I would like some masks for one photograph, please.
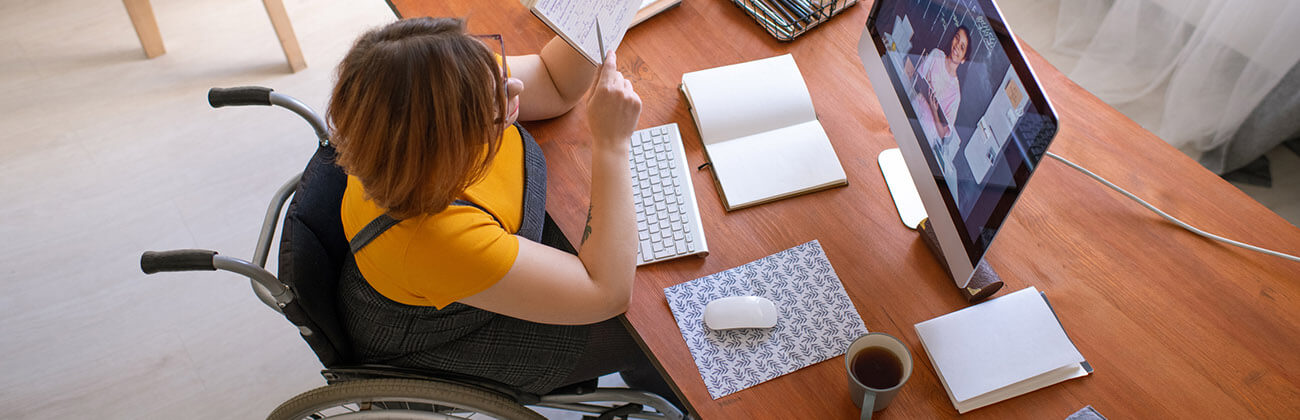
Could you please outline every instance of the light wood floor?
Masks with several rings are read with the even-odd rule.
[[[67,418],[83,416],[118,418],[259,418],[293,395],[323,384],[316,359],[287,322],[253,298],[246,281],[234,275],[195,273],[144,276],[137,266],[141,250],[205,247],[247,260],[269,197],[284,180],[301,169],[315,145],[310,130],[297,116],[277,108],[208,108],[205,91],[212,86],[265,85],[294,96],[323,112],[334,66],[359,32],[395,19],[385,3],[378,0],[286,0],[286,6],[309,65],[305,71],[291,75],[265,13],[257,0],[153,0],[168,54],[147,61],[120,1],[7,0],[0,2],[0,204],[0,354],[0,405],[6,418]],[[1300,221],[1297,199],[1259,200],[1288,209],[1291,222]],[[1294,186],[1299,173],[1278,184]]]
[[[314,149],[314,136],[303,121],[288,111],[260,107],[212,109],[206,104],[206,90],[215,86],[264,85],[296,97],[323,111],[335,66],[358,33],[395,19],[385,2],[377,0],[289,0],[285,3],[310,67],[291,74],[262,4],[256,0],[156,0],[152,1],[168,54],[146,60],[121,1],[5,0],[0,5],[0,155],[0,265],[0,355],[0,402],[5,418],[72,418],[82,416],[117,418],[262,418],[289,397],[322,384],[317,360],[287,321],[252,298],[247,281],[235,275],[196,273],[144,276],[138,267],[139,253],[150,249],[207,248],[248,260],[265,206],[277,186],[301,168]]]

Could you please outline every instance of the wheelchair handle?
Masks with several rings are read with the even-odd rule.
[[[272,105],[271,98],[272,89],[264,87],[250,86],[243,87],[223,88],[211,88],[208,93],[208,100],[211,107],[216,108],[227,106],[240,106],[255,105],[268,106]]]
[[[296,113],[310,124],[315,132],[320,146],[325,147],[330,146],[328,127],[323,119],[308,106],[295,98],[275,92],[271,88],[254,86],[243,86],[245,87],[222,88],[210,88],[208,95],[209,104],[214,108],[218,108],[226,106],[241,106],[254,105],[269,106],[273,105],[282,107]]]
[[[210,250],[190,249],[180,249],[182,250],[159,251],[147,251],[142,254],[140,264],[142,271],[146,274],[153,274],[159,272],[194,271],[202,270],[215,271],[214,258],[218,253]]]
[[[261,267],[240,259],[218,255],[214,250],[182,249],[166,251],[145,251],[141,257],[141,268],[145,274],[153,274],[158,272],[191,271],[205,270],[210,271],[222,270],[242,275],[250,279],[255,292],[263,303],[279,312],[295,298],[289,287],[280,282],[273,274]]]

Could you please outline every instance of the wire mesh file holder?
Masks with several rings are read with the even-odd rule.
[[[771,35],[778,40],[786,42],[790,41],[855,4],[858,0],[731,0],[735,5],[743,10]]]

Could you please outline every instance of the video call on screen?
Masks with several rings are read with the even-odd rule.
[[[900,93],[911,123],[937,183],[950,197],[946,198],[949,210],[959,215],[958,228],[965,233],[968,247],[975,246],[982,253],[1011,206],[1004,198],[1012,200],[1045,149],[1044,143],[1039,151],[1045,124],[1054,123],[1039,113],[989,23],[990,18],[1001,23],[1001,18],[975,0],[926,1],[920,0],[883,0],[873,30],[885,43],[884,64]]]

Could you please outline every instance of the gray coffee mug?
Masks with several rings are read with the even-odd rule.
[[[865,420],[870,419],[873,412],[884,410],[892,401],[909,378],[913,367],[912,359],[910,353],[902,342],[893,336],[883,333],[876,332],[863,335],[852,342],[845,354],[846,375],[848,379],[850,394],[855,404],[861,408],[860,419]],[[860,352],[870,347],[880,347],[885,349],[896,357],[901,363],[902,373],[898,383],[888,388],[882,389],[873,388],[865,385],[854,376],[852,363],[855,356]]]

